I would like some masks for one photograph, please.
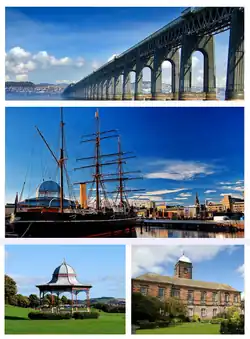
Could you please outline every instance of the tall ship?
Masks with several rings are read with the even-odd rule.
[[[65,137],[64,133],[65,125],[63,118],[63,111],[61,108],[60,137],[60,157],[56,156],[40,130],[36,127],[37,131],[60,171],[60,184],[49,180],[42,183],[38,188],[36,198],[22,200],[23,188],[19,200],[17,194],[14,206],[14,211],[6,221],[6,237],[59,238],[102,237],[136,237],[135,227],[137,218],[137,213],[134,207],[130,205],[128,194],[135,191],[144,191],[140,189],[128,189],[126,183],[131,180],[143,179],[141,176],[134,176],[138,171],[124,171],[124,165],[128,160],[135,157],[131,152],[123,152],[121,145],[121,139],[116,130],[101,131],[99,114],[98,109],[95,114],[96,129],[94,133],[82,136],[81,143],[94,143],[94,155],[75,159],[83,165],[76,167],[73,171],[83,171],[87,169],[93,169],[91,180],[70,183],[70,177],[66,166],[67,156],[65,148]],[[104,139],[114,139],[117,149],[116,153],[102,153],[101,148]],[[75,184],[80,190],[80,202],[72,194],[70,199],[65,198],[65,184],[70,191]],[[105,186],[106,182],[116,184],[115,189],[108,191]],[[104,171],[110,166],[115,167],[115,172],[109,173]],[[91,187],[87,195],[87,186]]]

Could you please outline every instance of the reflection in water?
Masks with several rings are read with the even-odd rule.
[[[244,232],[230,233],[222,232],[218,233],[208,232],[195,231],[175,230],[171,229],[171,230],[160,228],[154,227],[150,227],[150,228],[149,232],[142,228],[142,234],[141,231],[141,227],[136,227],[136,233],[138,238],[243,238],[244,236]]]

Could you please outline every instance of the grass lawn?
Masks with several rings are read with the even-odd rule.
[[[107,313],[101,312],[99,319],[69,320],[28,320],[28,313],[33,310],[6,305],[5,310],[5,334],[125,334],[125,314]]]
[[[220,334],[220,326],[219,324],[199,323],[185,323],[179,325],[162,328],[150,329],[136,330],[136,334]]]

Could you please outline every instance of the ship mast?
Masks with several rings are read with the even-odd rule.
[[[40,136],[56,162],[60,170],[60,211],[63,215],[64,211],[63,205],[64,191],[64,164],[65,160],[64,155],[64,129],[63,114],[63,110],[62,108],[60,109],[61,115],[61,120],[60,124],[61,132],[61,141],[60,156],[59,161],[57,158],[55,154],[41,132],[37,126],[35,126]]]
[[[74,167],[74,171],[94,167],[96,172],[93,175],[94,180],[87,181],[83,182],[75,182],[74,185],[82,184],[86,184],[90,183],[95,184],[96,192],[96,207],[97,213],[101,208],[100,194],[101,195],[100,189],[102,189],[105,199],[107,193],[119,193],[120,206],[123,207],[123,199],[125,192],[144,191],[143,189],[125,190],[123,182],[129,180],[142,179],[142,177],[130,177],[128,176],[124,177],[125,174],[138,173],[138,171],[123,172],[122,164],[126,163],[126,159],[135,158],[135,156],[128,156],[124,157],[124,155],[130,154],[134,152],[123,152],[121,148],[121,143],[119,134],[113,134],[117,130],[100,131],[100,127],[99,114],[98,109],[95,114],[96,124],[96,132],[92,134],[84,135],[81,137],[84,138],[94,136],[90,139],[82,140],[81,143],[90,142],[95,142],[95,155],[87,157],[81,158],[76,159],[76,161],[89,160],[94,159],[94,165],[87,165],[75,168]],[[118,153],[101,154],[100,150],[100,146],[101,140],[111,138],[118,138]],[[117,190],[110,192],[105,192],[104,182],[116,182],[119,181],[119,186]],[[102,168],[106,166],[110,166],[118,164],[118,173],[102,173]],[[118,157],[107,161],[102,161],[107,157]],[[114,176],[114,178],[106,178]]]
[[[96,192],[96,210],[99,211],[100,209],[100,194],[99,189],[100,171],[100,162],[99,158],[100,156],[100,129],[99,114],[98,109],[95,114],[96,122],[96,151],[95,174]]]
[[[64,211],[63,208],[64,190],[64,170],[63,172],[64,166],[64,129],[63,114],[63,110],[62,107],[60,111],[61,113],[61,120],[60,124],[61,130],[61,142],[60,157],[59,161],[60,175],[60,210],[63,215]]]

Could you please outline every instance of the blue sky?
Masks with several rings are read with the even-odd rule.
[[[129,181],[129,188],[145,188],[145,192],[139,196],[130,194],[130,199],[149,199],[160,203],[193,205],[197,191],[202,204],[206,198],[209,201],[220,201],[224,194],[230,194],[236,197],[241,197],[244,189],[244,119],[243,108],[220,107],[174,108],[124,108],[104,108],[99,109],[101,130],[117,129],[121,136],[122,146],[123,151],[133,151],[137,157],[127,162],[124,166],[124,171],[135,170],[141,170],[145,179]],[[59,108],[24,107],[22,108],[6,108],[6,202],[14,202],[16,192],[20,193],[27,174],[27,178],[23,198],[34,197],[38,185],[44,180],[52,179],[59,182],[59,172],[55,162],[34,127],[37,125],[56,154],[59,155],[59,128],[60,112]],[[93,162],[76,162],[75,158],[92,156],[94,151],[94,145],[90,143],[80,144],[80,135],[93,133],[95,129],[95,108],[64,108],[64,113],[66,140],[66,147],[68,155],[67,168],[72,182],[90,180],[93,169],[74,171],[75,167],[86,165]],[[117,145],[115,139],[102,141],[102,153],[113,153],[117,151]],[[117,168],[106,166],[104,173],[116,172]],[[107,189],[112,190],[116,187],[109,183]],[[79,193],[75,185],[76,199]]]
[[[67,263],[75,269],[79,281],[93,286],[90,291],[90,297],[96,298],[104,296],[121,298],[125,298],[125,246],[121,245],[26,245],[7,245],[5,248],[5,273],[13,278],[17,283],[19,293],[26,295],[39,292],[35,285],[49,282],[52,276],[54,269],[60,265],[65,258]],[[85,300],[85,294],[81,293],[80,298]]]
[[[240,291],[244,293],[244,245],[237,246],[231,245],[227,246],[223,245],[206,245],[201,246],[197,245],[187,246],[152,246],[132,246],[132,275],[135,277],[148,272],[164,275],[173,276],[175,264],[183,253],[190,259],[193,265],[193,279],[198,280],[222,283],[228,284]]]
[[[36,83],[45,82],[55,83],[60,82],[71,82],[79,80],[99,67],[113,56],[118,55],[179,16],[183,8],[179,7],[116,7],[85,7],[78,8],[62,7],[32,7],[28,8],[16,7],[6,8],[6,80],[29,80]],[[215,50],[217,86],[225,86],[225,81],[229,35],[228,31],[215,36]],[[202,83],[203,71],[203,58],[199,52],[194,52],[193,57],[193,84],[198,85]],[[170,83],[170,65],[167,61],[163,66],[163,82]],[[144,80],[150,80],[149,70],[145,69],[144,74]]]

